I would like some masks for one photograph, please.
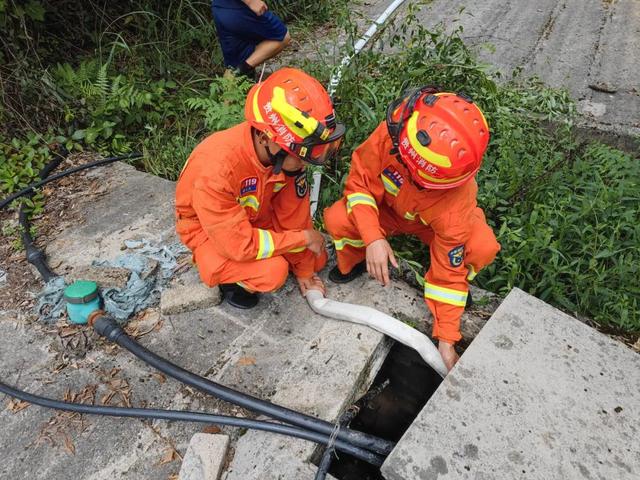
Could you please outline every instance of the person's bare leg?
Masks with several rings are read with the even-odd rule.
[[[265,61],[273,57],[283,50],[292,40],[288,31],[282,41],[266,40],[260,43],[256,46],[254,52],[244,61],[252,67],[256,67]]]

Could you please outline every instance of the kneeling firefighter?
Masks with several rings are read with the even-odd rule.
[[[337,254],[337,267],[330,272],[329,278],[338,284],[351,281],[366,270],[383,285],[389,284],[388,263],[398,266],[386,237],[406,233],[416,236],[430,248],[430,267],[425,276],[424,298],[433,316],[433,337],[439,340],[438,348],[447,368],[451,369],[458,359],[453,345],[460,340],[460,317],[470,301],[469,284],[481,269],[493,261],[500,247],[476,200],[478,188],[474,177],[478,171],[489,140],[489,126],[480,110],[467,95],[441,92],[432,87],[424,87],[407,93],[389,105],[386,121],[381,123],[369,138],[354,151],[343,198],[324,211],[325,224],[335,243]]]
[[[291,269],[296,276],[303,295],[310,287],[324,292],[324,285],[316,274],[327,262],[322,234],[313,229],[310,213],[308,187],[305,170],[305,164],[322,165],[331,159],[338,150],[345,131],[344,126],[336,121],[335,112],[329,95],[319,82],[300,70],[284,67],[250,89],[245,106],[246,121],[229,129],[212,134],[195,148],[184,167],[177,184],[176,195],[177,230],[183,243],[191,249],[202,280],[208,286],[220,285],[224,297],[231,305],[241,308],[251,308],[258,303],[257,292],[269,292],[282,287]]]

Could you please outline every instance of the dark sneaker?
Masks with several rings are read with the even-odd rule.
[[[243,61],[242,63],[237,66],[237,72],[241,75],[243,75],[255,83],[257,78],[255,68],[246,63],[246,61]]]
[[[351,271],[346,274],[341,273],[336,265],[329,273],[328,278],[333,282],[339,284],[349,283],[350,282],[358,277],[366,271],[366,262],[362,261],[354,266]]]
[[[236,284],[220,284],[219,286],[224,299],[232,306],[241,309],[250,309],[256,306],[258,303],[259,298],[257,293],[252,293],[248,291]]]
[[[465,308],[468,308],[474,305],[474,302],[471,293],[471,292],[469,289],[466,300],[466,304]]]

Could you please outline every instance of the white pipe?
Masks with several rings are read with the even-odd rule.
[[[324,297],[319,290],[308,290],[305,297],[313,311],[321,315],[338,320],[343,320],[368,326],[417,351],[427,364],[443,377],[448,373],[438,349],[427,336],[400,321],[384,313],[370,307],[334,301]]]
[[[344,68],[349,65],[353,57],[358,54],[375,34],[380,26],[384,25],[390,16],[405,0],[394,0],[385,10],[370,26],[368,30],[360,38],[354,45],[354,51],[353,55],[346,55],[342,60],[340,65],[335,73],[330,80],[328,88],[328,93],[332,97],[341,79]]]
[[[358,54],[375,34],[380,26],[382,26],[395,11],[406,0],[394,0],[385,10],[370,26],[363,36],[360,37],[354,46],[354,51],[353,55],[345,55],[342,60],[338,69],[332,76],[329,82],[328,89],[329,96],[333,96],[341,79],[343,71],[350,63],[353,57]],[[318,171],[313,173],[313,182],[310,199],[311,205],[311,217],[315,218],[319,196],[321,183],[321,175]]]
[[[314,218],[317,209],[319,197],[321,182],[321,175],[322,177],[321,171],[315,170],[313,173],[313,181],[311,190],[310,195],[310,202],[311,218]]]

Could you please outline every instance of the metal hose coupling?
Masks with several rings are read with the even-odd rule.
[[[117,322],[103,310],[96,310],[89,315],[88,322],[100,336],[101,336],[112,342],[117,343],[117,341],[121,336],[126,334]]]

